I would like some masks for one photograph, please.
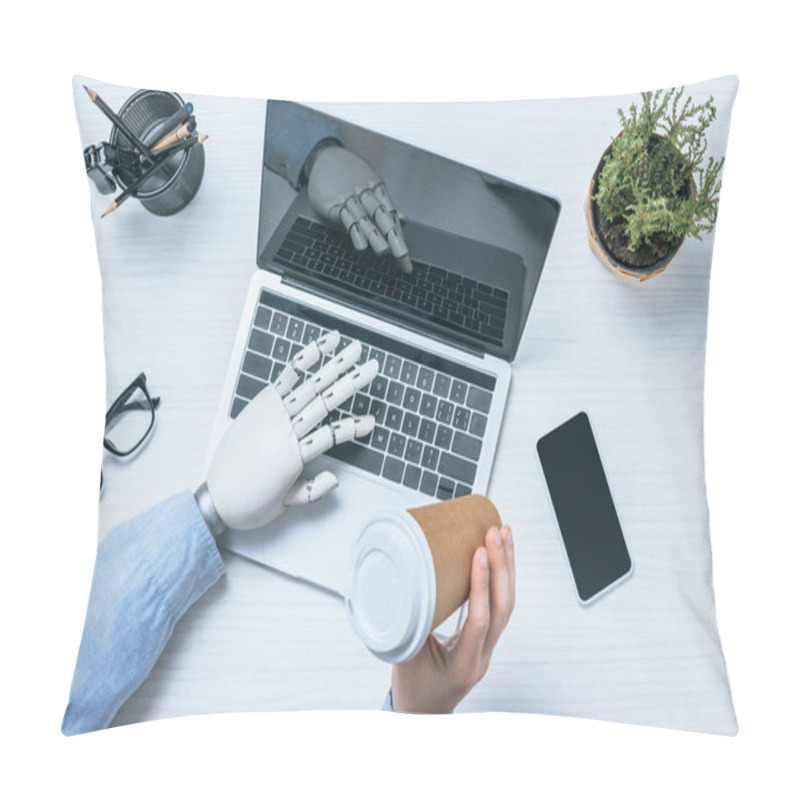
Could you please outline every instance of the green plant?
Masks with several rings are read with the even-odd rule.
[[[638,254],[640,260],[657,260],[688,236],[697,238],[712,229],[717,217],[721,172],[725,159],[705,158],[707,147],[706,131],[717,115],[712,96],[703,104],[695,104],[690,96],[683,101],[684,87],[642,93],[641,107],[632,104],[627,115],[619,108],[622,131],[613,142],[600,171],[593,199],[601,216],[601,230],[608,246],[616,253]]]

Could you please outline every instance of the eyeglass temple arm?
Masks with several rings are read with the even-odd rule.
[[[145,410],[151,406],[155,409],[160,405],[160,397],[149,398],[151,399],[149,403],[142,401],[133,401],[125,404],[118,409],[117,410],[118,413],[130,410],[137,409]]]

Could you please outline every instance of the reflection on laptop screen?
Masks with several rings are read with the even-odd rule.
[[[403,232],[414,269],[410,275],[399,271],[391,255],[378,256],[370,249],[356,252],[345,230],[317,217],[299,178],[299,191],[287,193],[287,179],[275,166],[276,124],[270,124],[272,101],[268,104],[259,234],[258,264],[262,268],[281,273],[285,279],[369,313],[434,336],[461,347],[513,360],[559,215],[559,202],[548,195],[512,184],[399,141],[303,107],[305,113],[318,116],[326,130],[334,130],[339,141],[375,168],[404,219]]]

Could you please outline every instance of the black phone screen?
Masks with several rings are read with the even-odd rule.
[[[580,600],[586,602],[631,571],[631,561],[588,417],[585,412],[581,412],[541,438],[536,446]]]

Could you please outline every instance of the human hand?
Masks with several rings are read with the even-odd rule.
[[[513,541],[510,528],[504,525],[500,530],[492,526],[486,534],[485,547],[477,548],[472,563],[468,615],[463,628],[448,640],[440,641],[431,633],[420,652],[408,662],[392,665],[392,704],[395,711],[415,713],[450,713],[487,672],[493,650],[512,613],[515,599],[515,566]]]
[[[295,389],[303,373],[323,357],[335,353],[340,341],[339,332],[333,331],[312,342],[292,359],[274,383],[267,386],[245,407],[226,432],[214,453],[205,484],[214,511],[224,527],[246,530],[263,526],[277,517],[289,506],[311,503],[335,489],[338,483],[333,473],[324,470],[312,479],[299,478],[305,464],[337,444],[368,435],[374,427],[374,416],[345,418],[314,430],[327,414],[373,380],[379,369],[374,358],[357,367],[362,348],[359,342],[352,342]],[[203,511],[202,486],[196,495]]]
[[[324,218],[341,225],[348,231],[355,249],[360,251],[371,247],[377,255],[384,255],[390,251],[397,260],[401,272],[410,273],[412,269],[398,214],[381,178],[371,165],[344,147],[333,145],[320,150],[313,158],[309,172],[308,185],[309,199],[314,210]]]

